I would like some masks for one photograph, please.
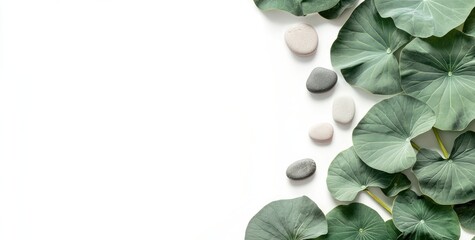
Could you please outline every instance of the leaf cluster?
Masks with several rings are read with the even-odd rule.
[[[374,105],[353,130],[353,147],[339,154],[330,165],[327,183],[330,192],[335,199],[352,202],[356,196],[354,187],[351,198],[340,193],[350,186],[360,185],[360,191],[367,190],[364,186],[381,188],[388,197],[393,198],[391,210],[395,226],[401,233],[397,239],[460,239],[460,226],[471,231],[475,231],[475,133],[470,131],[463,132],[475,118],[475,12],[475,1],[469,0],[446,1],[442,0],[411,0],[403,1],[381,0],[367,0],[358,6],[342,28],[331,50],[332,64],[340,69],[346,81],[356,87],[362,88],[373,94],[394,95]],[[444,155],[433,150],[421,148],[411,140],[432,129]],[[449,155],[440,138],[439,130],[460,132]],[[416,176],[413,188],[420,190],[420,196],[409,190],[410,181],[401,177],[403,172]],[[352,171],[338,166],[344,161],[367,171]],[[396,184],[386,185],[391,174]],[[351,153],[351,160],[346,156]],[[366,185],[365,180],[372,180]],[[395,192],[391,187],[397,187]]]
[[[328,190],[335,199],[346,202],[353,202],[361,191],[369,194],[392,215],[392,219],[385,223],[377,212],[363,204],[354,202],[336,207],[325,216],[314,202],[305,197],[270,203],[251,220],[246,231],[246,240],[271,239],[301,240],[314,239],[439,240],[460,238],[461,227],[470,231],[475,231],[475,133],[465,129],[475,118],[475,0],[407,0],[403,1],[385,0],[366,0],[356,8],[341,30],[331,49],[331,58],[333,66],[339,69],[348,83],[374,94],[393,95],[372,107],[353,130],[353,146],[337,155],[330,165],[327,180]],[[351,6],[351,1],[342,1],[254,0],[260,9],[281,9],[297,15],[304,15],[329,9],[339,4]],[[412,141],[415,137],[432,130],[440,146],[442,154],[432,149],[421,148]],[[451,150],[447,152],[439,135],[439,130],[460,132]],[[371,191],[379,188],[385,195],[386,202]],[[405,175],[414,175],[413,182]]]

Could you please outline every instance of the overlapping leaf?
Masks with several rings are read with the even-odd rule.
[[[414,36],[424,38],[432,36],[442,37],[451,30],[462,24],[475,6],[475,0],[407,0],[403,1],[385,0],[374,0],[379,13],[384,17],[391,17],[394,21],[396,26]]]
[[[327,19],[334,19],[339,17],[345,10],[350,8],[354,6],[358,3],[358,0],[340,0],[335,6],[330,9],[320,12],[319,13],[321,16]]]
[[[333,44],[331,50],[331,58],[333,66],[340,69],[346,81],[352,85],[365,89],[376,94],[393,94],[401,92],[399,67],[397,59],[394,53],[410,40],[410,36],[406,33],[396,28],[392,20],[381,18],[377,12],[374,6],[373,0],[366,0],[356,8],[348,20],[341,29],[336,40]]]
[[[406,93],[428,104],[435,112],[437,116],[437,121],[434,127],[444,130],[463,130],[475,117],[475,38],[455,30],[450,32],[445,36],[441,38],[434,37],[426,39],[415,39],[404,48],[401,54],[401,81],[403,89]]]
[[[357,203],[352,203],[348,205],[341,205],[335,208],[327,214],[328,224],[328,234],[322,238],[328,240],[341,240],[345,239],[360,240],[388,240],[388,234],[385,223],[376,211],[363,204]]]
[[[404,234],[400,239],[423,240],[438,240],[459,239],[460,235],[460,228],[457,215],[451,206],[443,206],[437,204],[427,197],[421,196],[417,196],[413,191],[405,191],[396,197],[393,207],[393,218],[395,226]]]
[[[419,182],[422,193],[428,196],[438,203],[445,205],[461,204],[475,199],[475,133],[470,131],[461,135],[456,139],[449,158],[445,159],[436,152],[428,149],[421,149],[417,155],[417,161],[413,168],[413,170]]]
[[[401,173],[396,173],[398,174],[395,174],[389,186],[381,190],[386,196],[390,197],[394,197],[401,192],[406,190],[410,188],[411,187],[411,183],[407,176]]]
[[[382,101],[371,108],[366,115],[358,124],[353,133],[353,140],[354,148],[359,157],[369,166],[375,169],[390,173],[396,173],[412,167],[416,160],[416,154],[411,145],[410,140],[415,137],[431,129],[435,121],[435,116],[433,111],[426,104],[411,97],[403,95],[399,95]]]
[[[327,183],[328,188],[332,196],[336,199],[342,201],[350,201],[354,200],[358,193],[370,187],[375,187],[384,188],[388,187],[391,182],[393,175],[370,168],[364,163],[363,163],[355,152],[353,148],[350,148],[337,155],[330,165],[328,170]]]
[[[459,218],[462,227],[471,231],[475,231],[475,201],[472,201],[467,203],[459,205],[455,205],[454,208]]]
[[[283,200],[275,201],[267,205],[254,216],[250,221],[246,230],[245,240],[258,240],[267,239],[290,240],[307,240],[316,238],[327,233],[327,222],[323,213],[319,208],[312,200],[305,196],[302,197],[288,200]]]
[[[254,0],[257,7],[264,11],[271,10],[280,10],[285,11],[297,16],[304,16],[313,13],[315,13],[327,10],[335,6],[340,0]]]
[[[463,28],[463,32],[472,36],[475,36],[475,9],[474,8],[467,19],[464,24]]]
[[[386,228],[388,232],[389,238],[387,239],[392,240],[397,240],[401,233],[396,227],[394,224],[393,220],[389,220],[385,222]]]

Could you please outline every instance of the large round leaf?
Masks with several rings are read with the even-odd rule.
[[[474,8],[465,22],[463,28],[463,32],[470,35],[475,36],[475,10]]]
[[[309,14],[327,10],[335,6],[340,0],[254,0],[257,7],[264,11],[271,10],[280,10],[285,11],[297,16],[303,16]]]
[[[453,148],[448,159],[444,159],[440,154],[434,151],[426,149],[421,149],[417,155],[417,161],[413,168],[414,173],[419,181],[420,188],[423,194],[431,198],[436,202],[443,205],[461,204],[475,199],[475,133],[470,131],[461,135],[455,140]]]
[[[364,163],[363,163],[355,152],[353,148],[350,148],[337,155],[330,165],[328,170],[327,183],[328,188],[332,196],[339,201],[350,201],[354,200],[358,193],[370,187],[375,187],[384,188],[388,187],[391,182],[393,175],[370,168]]]
[[[335,6],[330,9],[320,12],[319,13],[321,16],[327,19],[334,19],[339,17],[345,10],[350,8],[354,6],[358,3],[358,0],[340,0]]]
[[[475,201],[472,201],[467,203],[459,205],[455,205],[454,208],[459,218],[462,227],[471,231],[475,231]]]
[[[341,205],[335,208],[327,214],[328,224],[329,228],[328,233],[325,237],[326,240],[344,240],[348,239],[355,240],[388,240],[388,234],[385,223],[376,211],[360,203],[352,203],[348,205]]]
[[[410,41],[410,36],[406,33],[396,28],[391,19],[384,19],[379,16],[374,6],[373,0],[366,0],[356,8],[350,17],[340,31],[336,40],[333,44],[331,50],[331,58],[333,66],[340,69],[346,81],[352,85],[365,89],[376,94],[393,94],[401,92],[399,67],[397,59],[393,53]]]
[[[305,196],[302,197],[288,200],[280,200],[272,202],[259,211],[250,221],[247,227],[245,237],[246,240],[260,240],[264,239],[271,240],[304,240],[316,238],[327,233],[327,222],[323,213],[319,208],[312,200]]]
[[[376,6],[382,17],[391,17],[394,21],[397,27],[409,33],[414,36],[424,38],[432,36],[444,36],[445,34],[463,23],[471,11],[475,6],[475,0],[406,0],[402,1],[388,0],[375,0]]]
[[[404,236],[403,239],[420,240],[440,240],[459,239],[460,235],[460,228],[458,218],[455,212],[451,206],[443,206],[437,204],[427,197],[421,196],[417,196],[413,191],[405,191],[396,197],[393,207],[393,218],[395,226],[402,232]]]
[[[455,30],[450,32],[445,36],[441,38],[415,39],[404,48],[401,54],[401,79],[403,90],[408,94],[426,103],[436,112],[437,118],[436,127],[442,130],[463,130],[475,117],[475,38]]]
[[[389,186],[381,190],[386,196],[390,197],[394,197],[401,192],[406,190],[410,188],[411,187],[411,183],[407,176],[402,173],[399,173],[395,174]]]
[[[416,160],[416,154],[411,145],[410,140],[415,137],[431,129],[435,122],[435,116],[432,110],[425,104],[411,97],[403,95],[398,95],[388,99],[384,100],[373,106],[356,127],[353,132],[353,142],[356,152],[365,163],[373,168],[390,173],[400,172],[413,166]]]

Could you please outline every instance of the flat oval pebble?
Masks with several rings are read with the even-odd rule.
[[[313,70],[309,76],[306,83],[307,90],[313,93],[321,93],[326,92],[330,90],[334,87],[337,82],[338,77],[336,73],[332,70],[320,67],[318,67],[314,69]]]
[[[289,166],[286,171],[286,174],[288,178],[295,180],[301,180],[309,177],[315,173],[316,169],[316,164],[314,160],[310,159],[306,158],[308,159],[303,159],[296,161]]]
[[[294,25],[287,30],[284,36],[287,45],[291,51],[298,55],[307,56],[305,55],[310,55],[315,52],[318,44],[318,37],[317,33],[313,27],[307,24],[301,23]]]
[[[333,107],[332,111],[333,119],[337,122],[345,124],[349,123],[353,120],[355,113],[355,105],[354,100],[350,97],[340,97],[335,99],[333,103]]]
[[[320,123],[310,128],[309,133],[309,137],[314,140],[319,141],[323,141],[331,139],[333,135],[333,126],[329,123]]]

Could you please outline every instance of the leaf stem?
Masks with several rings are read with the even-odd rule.
[[[380,205],[387,211],[392,215],[392,211],[390,207],[382,200],[377,196],[370,191],[371,190],[366,189],[365,192],[371,197]]]
[[[420,151],[421,147],[420,149],[420,145],[419,147],[415,142],[411,141],[410,142],[412,146],[416,151]]]
[[[441,139],[439,132],[436,128],[432,128],[433,131],[438,143],[441,150],[445,159],[448,159],[449,157],[449,155]]]

